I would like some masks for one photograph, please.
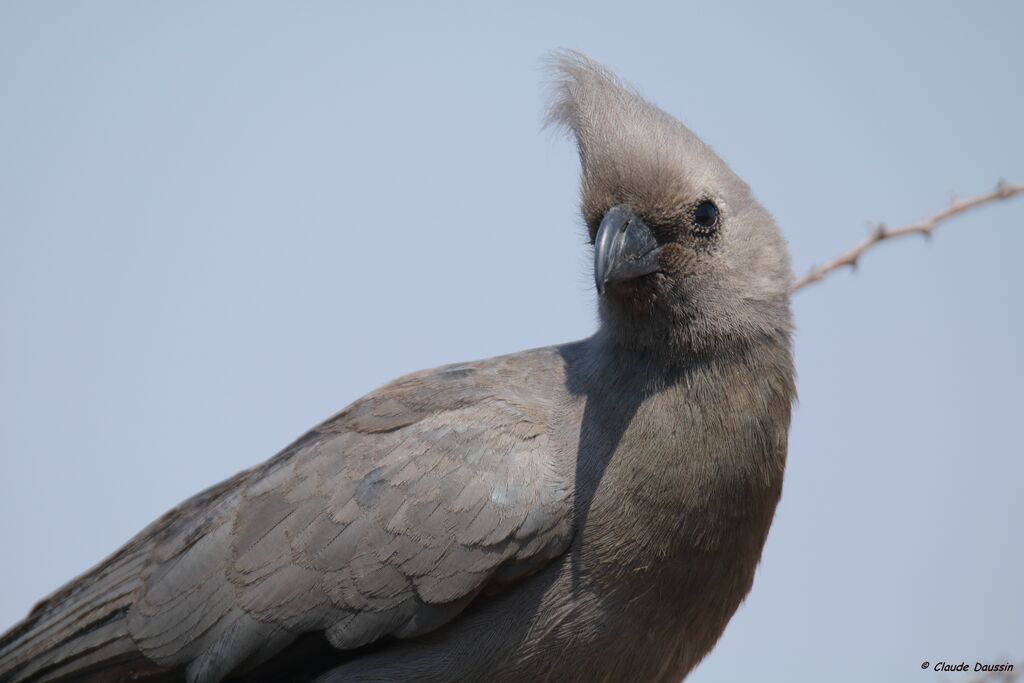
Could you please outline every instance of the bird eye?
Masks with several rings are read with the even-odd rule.
[[[712,234],[717,228],[719,220],[719,211],[716,205],[711,200],[704,200],[697,205],[693,213],[692,222],[696,232],[707,235]]]

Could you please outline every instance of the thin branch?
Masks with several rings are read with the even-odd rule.
[[[796,291],[806,286],[820,281],[831,273],[844,267],[855,269],[861,256],[879,242],[918,233],[929,239],[937,226],[953,217],[983,205],[1011,198],[1024,192],[1024,185],[1011,185],[1000,181],[995,190],[973,198],[955,201],[946,208],[928,217],[911,224],[896,228],[889,228],[881,223],[863,240],[857,245],[828,262],[813,268],[806,274],[795,282],[792,291]]]

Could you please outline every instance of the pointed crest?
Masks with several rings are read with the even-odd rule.
[[[545,124],[565,127],[575,137],[582,166],[583,209],[586,220],[591,220],[595,212],[606,210],[608,201],[620,201],[632,197],[645,197],[671,201],[685,191],[716,183],[731,183],[735,177],[713,151],[680,122],[643,98],[605,67],[578,51],[559,51],[552,56],[550,64],[554,77],[554,93]]]

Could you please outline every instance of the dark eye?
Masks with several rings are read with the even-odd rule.
[[[719,220],[719,212],[717,207],[711,200],[703,200],[696,207],[693,214],[692,221],[696,232],[707,235],[713,233],[717,228]]]

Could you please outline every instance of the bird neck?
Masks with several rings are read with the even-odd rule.
[[[628,368],[629,381],[654,390],[669,387],[688,375],[709,367],[743,361],[752,356],[768,356],[781,366],[791,366],[791,332],[788,324],[768,327],[742,334],[715,335],[711,338],[699,339],[689,330],[639,326],[629,327],[605,319],[600,328],[588,341],[595,359],[595,370],[614,376],[621,374],[617,369]],[[616,377],[620,382],[627,377]]]
[[[687,537],[720,540],[736,516],[761,516],[765,509],[772,510],[780,489],[786,453],[786,437],[795,390],[788,335],[768,337],[715,354],[684,355],[667,359],[665,354],[624,346],[598,333],[587,342],[591,349],[583,386],[587,396],[582,433],[592,444],[587,462],[578,464],[578,481],[596,490],[612,470],[637,485],[611,499],[609,521],[615,523],[622,494],[644,500],[643,509],[655,512],[658,520],[646,520],[644,524],[667,525],[714,519],[726,525],[712,533],[707,528],[692,532],[666,527],[663,531],[686,542]]]
[[[597,303],[601,326],[594,338],[596,345],[616,357],[631,354],[641,359],[657,373],[672,374],[682,366],[698,364],[727,356],[741,356],[761,347],[776,347],[788,355],[793,324],[788,295],[782,294],[762,298],[724,297],[715,302],[656,302],[648,306],[633,305],[620,299],[601,297]]]

